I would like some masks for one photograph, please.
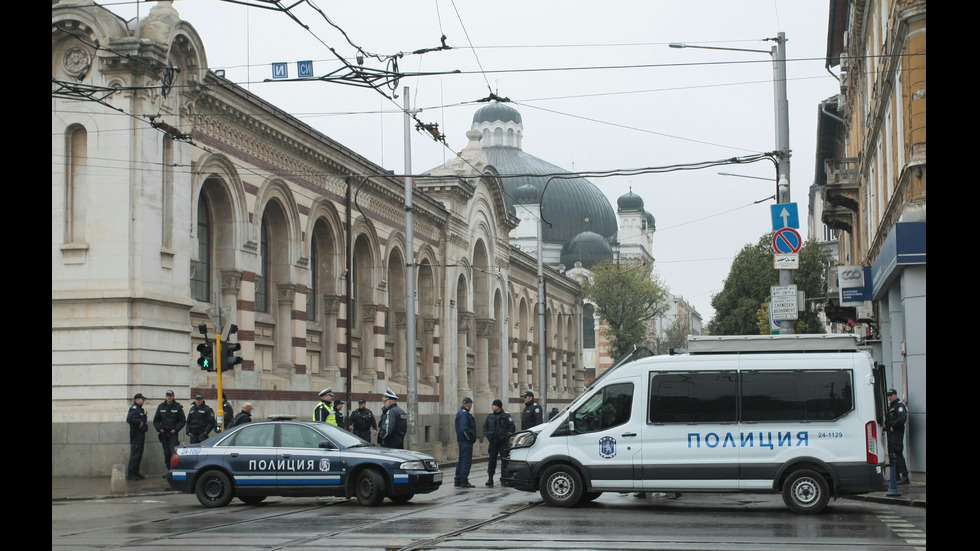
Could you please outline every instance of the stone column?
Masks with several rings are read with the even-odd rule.
[[[489,338],[493,329],[494,321],[492,318],[481,318],[477,320],[476,333],[477,333],[476,366],[476,370],[475,383],[476,393],[488,397],[492,392],[489,379]]]
[[[276,285],[277,293],[277,306],[275,344],[276,350],[277,368],[283,368],[286,376],[291,376],[295,371],[296,363],[293,356],[293,336],[292,315],[296,284],[284,283]]]
[[[457,328],[457,351],[458,365],[457,369],[458,381],[458,389],[461,394],[469,394],[471,391],[468,374],[467,365],[467,356],[466,352],[468,340],[468,336],[473,320],[473,313],[459,310],[457,315],[458,319]]]
[[[407,343],[407,311],[394,311],[395,339],[395,348],[394,352],[392,380],[401,384],[407,384],[407,352],[410,348],[414,348],[414,343]]]
[[[342,297],[338,295],[331,295],[325,294],[323,298],[324,310],[322,359],[321,363],[322,375],[332,381],[336,381],[340,373],[338,345],[343,334],[338,326],[338,318]]]
[[[377,374],[377,359],[375,355],[375,350],[378,346],[375,330],[375,325],[377,321],[378,313],[376,304],[361,304],[360,320],[362,325],[360,333],[361,337],[360,350],[360,360],[356,377],[360,380],[372,383],[376,380]],[[383,356],[381,359],[383,363]]]
[[[435,387],[436,381],[436,377],[437,363],[436,359],[439,354],[438,347],[434,342],[435,336],[436,318],[432,317],[424,317],[423,322],[422,355],[421,383]]]

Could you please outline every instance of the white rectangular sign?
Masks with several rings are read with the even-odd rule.
[[[781,254],[777,252],[774,256],[774,269],[784,269],[795,270],[799,269],[799,253]]]
[[[798,310],[797,289],[797,285],[786,285],[784,286],[771,286],[771,301],[773,314],[773,318],[779,320],[793,320],[798,319]]]

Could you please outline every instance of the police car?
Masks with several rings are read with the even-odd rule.
[[[441,486],[443,475],[435,458],[419,452],[375,446],[348,432],[326,423],[293,420],[282,415],[267,421],[257,421],[227,430],[202,443],[179,446],[172,458],[167,480],[172,489],[186,493],[194,493],[203,507],[225,507],[235,496],[247,504],[257,504],[269,496],[310,497],[330,496],[355,497],[362,506],[378,506],[386,497],[396,503],[407,503],[414,495],[434,492]]]

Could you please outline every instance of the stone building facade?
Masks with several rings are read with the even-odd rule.
[[[849,283],[831,275],[832,296],[828,296],[825,309],[832,321],[857,327],[866,339],[876,360],[886,365],[886,383],[905,399],[909,413],[905,450],[912,478],[924,481],[926,470],[927,319],[926,264],[926,206],[927,174],[926,151],[926,0],[830,1],[826,68],[839,71],[840,95],[824,103],[836,108],[836,115],[820,126],[816,181],[821,187],[822,208],[821,221],[832,230],[840,264],[864,271],[863,296],[851,307],[840,301],[839,289]]]
[[[518,224],[501,178],[482,148],[480,132],[467,132],[468,144],[453,163],[413,180],[413,275],[406,266],[405,181],[239,86],[209,71],[204,45],[191,24],[182,20],[171,2],[160,1],[140,21],[125,21],[88,0],[61,0],[52,7],[52,476],[103,475],[129,456],[125,413],[135,392],[145,394],[150,417],[169,388],[186,407],[197,392],[219,410],[218,373],[202,371],[195,362],[203,324],[211,340],[219,330],[241,345],[242,364],[221,375],[221,388],[238,411],[245,400],[254,403],[256,419],[276,413],[310,417],[319,390],[329,386],[345,402],[365,398],[377,415],[382,391],[389,387],[403,398],[408,391],[409,353],[416,354],[418,414],[410,445],[445,458],[451,453],[452,419],[464,395],[474,397],[477,416],[488,413],[490,400],[501,398],[512,415],[521,409],[520,393],[530,388],[560,403],[583,391],[580,284],[551,268],[547,268],[547,380],[540,381],[536,307],[538,298],[537,259],[511,246],[509,233]],[[153,473],[164,470],[161,447],[148,437],[143,471]],[[414,276],[416,320],[407,320],[406,281]],[[406,324],[415,323],[416,343],[406,343]],[[221,311],[222,327],[214,327],[216,311]]]

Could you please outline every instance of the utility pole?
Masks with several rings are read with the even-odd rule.
[[[786,70],[785,33],[780,31],[775,39],[776,45],[772,47],[774,91],[776,119],[776,141],[777,153],[779,157],[777,165],[778,182],[777,187],[777,204],[787,204],[791,202],[790,195],[790,168],[789,123]],[[789,269],[779,269],[779,286],[786,286],[794,284],[793,271]],[[780,334],[795,334],[795,319],[793,320],[782,320]]]
[[[763,50],[693,45],[682,43],[669,43],[670,48],[688,48],[766,53],[771,56],[773,64],[773,74],[775,117],[775,127],[777,166],[777,181],[776,200],[777,204],[791,204],[790,189],[790,168],[789,123],[786,70],[785,33],[780,31],[775,38],[764,39],[777,43],[769,51]],[[793,271],[789,269],[778,269],[779,286],[783,287],[793,285]],[[780,320],[780,334],[795,334],[795,319]]]
[[[413,207],[412,203],[413,185],[411,158],[411,120],[409,88],[404,86],[405,161],[406,265],[406,351],[408,410],[408,449],[412,450],[417,449],[418,439],[417,429],[418,411],[418,384],[416,354],[415,276],[413,218]]]

